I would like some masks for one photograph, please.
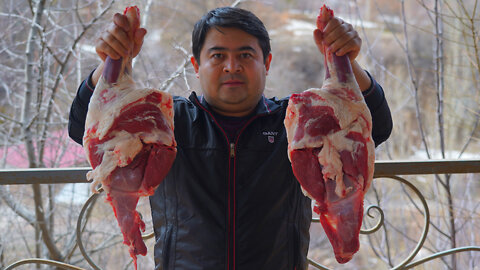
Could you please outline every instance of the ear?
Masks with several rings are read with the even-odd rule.
[[[272,53],[268,53],[270,54],[268,55],[266,60],[265,61],[265,66],[267,73],[268,73],[270,66],[270,64],[272,60]]]
[[[199,67],[199,63],[196,60],[194,56],[192,56],[191,59],[190,59],[195,71],[195,72],[197,75],[198,76]]]

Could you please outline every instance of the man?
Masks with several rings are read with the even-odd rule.
[[[288,99],[268,99],[263,96],[266,78],[272,58],[268,33],[263,24],[253,13],[237,8],[218,8],[209,12],[196,23],[192,34],[193,52],[192,63],[202,88],[203,95],[198,98],[194,91],[189,98],[174,97],[175,123],[175,136],[178,146],[176,159],[169,173],[150,199],[156,241],[155,246],[155,269],[306,269],[311,217],[311,201],[302,194],[300,187],[293,174],[287,155],[286,131],[283,124]],[[389,137],[392,126],[390,112],[381,87],[354,61],[361,48],[361,41],[357,33],[350,25],[334,17],[328,24],[324,32],[315,30],[314,39],[319,46],[323,43],[327,44],[329,49],[340,55],[349,55],[358,84],[363,92],[373,119],[373,136],[376,146]],[[108,54],[111,58],[126,57],[131,52],[135,57],[140,50],[146,30],[141,28],[136,30],[132,41],[125,33],[130,27],[124,15],[116,14],[112,24],[96,44],[97,53],[103,61]],[[103,68],[103,62],[81,85],[71,107],[69,127],[70,136],[81,144],[87,105]]]

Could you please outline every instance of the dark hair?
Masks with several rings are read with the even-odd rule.
[[[266,60],[268,55],[271,51],[270,40],[268,33],[262,21],[255,15],[251,12],[240,8],[224,7],[220,7],[210,11],[201,18],[195,25],[192,34],[192,51],[196,60],[200,63],[200,53],[205,41],[206,35],[210,28],[227,27],[237,28],[257,38],[263,53],[264,61]]]

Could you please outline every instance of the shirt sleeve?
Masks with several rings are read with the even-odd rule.
[[[367,71],[367,73],[372,82],[370,88],[362,92],[366,103],[371,113],[372,119],[372,137],[375,143],[375,146],[377,146],[388,139],[391,133],[393,127],[393,123],[390,110],[382,87],[378,83]]]
[[[93,95],[94,87],[92,86],[92,82],[91,77],[94,71],[92,71],[86,80],[83,81],[79,87],[76,95],[73,101],[70,109],[68,127],[69,136],[76,142],[82,145],[83,136],[84,134],[86,117],[91,96]]]

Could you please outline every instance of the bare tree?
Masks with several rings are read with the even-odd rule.
[[[403,105],[398,112],[402,117],[396,117],[401,121],[415,121],[418,129],[412,134],[418,134],[408,140],[409,148],[406,153],[415,154],[421,150],[427,159],[437,159],[460,158],[466,152],[476,152],[479,146],[472,144],[476,139],[478,120],[478,84],[478,34],[477,1],[459,1],[437,0],[428,1],[418,0],[414,3],[405,1],[398,1],[399,5],[396,16],[401,17],[401,23],[392,23],[393,19],[384,10],[383,1],[376,0],[374,4],[385,28],[390,32],[398,47],[397,54],[403,58],[409,84],[407,94],[399,95],[402,100],[409,100],[408,94],[412,93],[414,106]],[[447,175],[434,175],[433,184],[424,186],[427,193],[433,194],[431,207],[435,210],[430,226],[433,228],[432,237],[428,239],[424,247],[425,251],[434,253],[467,244],[463,240],[471,236],[471,231],[459,230],[460,226],[471,226],[473,221],[465,217],[462,212],[467,211],[469,216],[476,214],[476,207],[467,209],[462,206],[469,204],[462,197],[464,193],[463,186],[459,176]],[[459,263],[458,254],[440,260],[446,269],[464,269],[465,262]],[[387,66],[383,71],[387,77],[399,76],[400,72]],[[392,229],[402,231],[401,235],[406,239],[410,238],[406,232],[407,228],[392,223]],[[424,44],[416,46],[419,35],[426,40],[430,39],[431,47]],[[388,253],[381,256],[388,265],[394,266]],[[372,54],[374,64],[379,65],[376,61],[381,53],[377,50],[377,55]],[[408,197],[414,207],[418,209],[418,204]],[[385,243],[388,244],[388,237],[385,232]],[[401,129],[402,135],[409,129]],[[390,154],[390,158],[395,158],[395,154]],[[416,115],[413,120],[410,115]],[[409,241],[416,241],[412,237]],[[471,73],[470,77],[464,75]],[[391,251],[391,246],[386,248]]]
[[[20,120],[14,120],[19,115],[3,115],[6,124],[10,123],[10,133],[17,133],[18,127],[26,150],[29,168],[45,167],[44,159],[45,141],[52,138],[52,134],[47,131],[56,120],[66,122],[65,116],[53,115],[57,100],[56,96],[68,67],[71,66],[70,59],[75,50],[78,43],[89,29],[100,18],[109,10],[113,2],[108,3],[101,11],[86,24],[82,22],[82,15],[79,14],[78,3],[75,15],[78,23],[72,27],[80,29],[76,36],[69,36],[72,40],[64,43],[62,48],[59,44],[49,42],[49,38],[59,39],[56,34],[63,34],[66,30],[54,20],[55,9],[60,8],[49,1],[40,0],[28,2],[31,19],[25,14],[17,14],[26,20],[25,29],[29,29],[25,44],[25,60],[21,62],[11,62],[11,68],[20,68],[20,63],[24,62],[24,85],[23,97],[13,90],[9,93],[14,95],[16,99],[23,100],[22,106],[18,108],[16,103],[12,104],[16,111],[20,111]],[[9,207],[35,229],[35,257],[42,257],[45,248],[49,258],[58,261],[63,261],[70,250],[63,254],[64,249],[57,244],[54,227],[54,212],[55,208],[53,187],[49,185],[47,195],[39,184],[32,184],[33,196],[33,211],[28,207],[16,201],[5,187],[1,186],[0,195]],[[18,59],[20,55],[12,52],[12,58]],[[74,20],[68,23],[75,23],[75,18]],[[49,207],[44,207],[46,202]],[[16,16],[13,12],[10,16]],[[60,91],[66,91],[63,87]]]

